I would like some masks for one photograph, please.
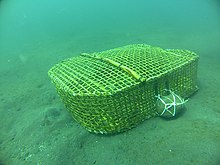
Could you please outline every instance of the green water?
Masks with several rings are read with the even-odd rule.
[[[175,0],[114,0],[108,1],[102,0],[66,0],[60,1],[44,0],[40,1],[20,0],[0,0],[0,128],[0,164],[12,165],[35,164],[51,164],[55,165],[64,164],[88,165],[93,164],[110,165],[183,164],[217,165],[220,161],[220,93],[219,89],[220,79],[220,0],[187,0],[183,1]],[[196,52],[200,57],[198,69],[198,82],[199,90],[187,103],[187,110],[185,114],[176,120],[166,121],[159,118],[154,118],[146,121],[130,131],[113,136],[102,136],[89,133],[72,119],[60,100],[47,75],[48,69],[63,59],[77,55],[81,52],[91,52],[105,50],[135,43],[143,43],[164,48],[173,48],[186,49]]]

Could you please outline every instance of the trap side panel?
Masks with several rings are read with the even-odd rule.
[[[138,124],[146,119],[150,118],[157,115],[155,109],[155,92],[153,88],[153,82],[147,83],[145,82],[131,88],[112,95],[106,96],[77,96],[73,97],[71,94],[67,94],[67,92],[63,92],[59,93],[66,107],[71,114],[73,118],[77,121],[90,132],[99,133],[114,133],[121,132],[125,131],[134,127]]]

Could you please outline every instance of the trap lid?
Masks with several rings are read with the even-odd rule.
[[[121,91],[128,88],[136,85],[144,81],[149,81],[156,78],[161,76],[178,68],[187,63],[197,58],[197,55],[189,51],[185,50],[172,50],[167,49],[165,50],[158,47],[153,47],[148,45],[142,44],[133,44],[135,45],[130,45],[105,51],[92,53],[91,54],[83,53],[79,56],[70,58],[63,61],[53,67],[49,71],[49,75],[55,84],[56,87],[61,89],[73,95],[83,96],[84,95],[111,95],[116,92]]]

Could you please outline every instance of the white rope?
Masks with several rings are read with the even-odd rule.
[[[179,96],[170,90],[165,89],[165,91],[168,91],[172,96],[173,100],[166,96],[162,96],[165,98],[170,102],[168,103],[166,103],[159,94],[156,96],[158,100],[160,100],[164,105],[164,109],[160,115],[161,116],[166,112],[170,113],[173,116],[177,115],[176,114],[176,106],[180,106],[187,102],[189,100],[185,100],[183,99]],[[177,103],[176,97],[177,98],[178,98],[180,102]],[[173,107],[173,112],[168,109],[172,108]]]

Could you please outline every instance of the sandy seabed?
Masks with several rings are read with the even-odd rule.
[[[182,36],[180,43],[166,41],[167,36],[159,38],[159,34],[152,40],[153,36],[148,36],[148,40],[144,39],[142,34],[135,38],[127,34],[118,34],[111,41],[112,34],[106,35],[108,39],[103,41],[101,37],[84,42],[84,38],[76,40],[72,40],[61,43],[57,41],[40,42],[35,45],[28,45],[20,50],[8,53],[1,57],[0,74],[1,87],[0,88],[0,114],[1,118],[0,123],[0,164],[12,165],[15,164],[40,164],[53,165],[68,164],[85,165],[98,164],[96,165],[121,164],[131,165],[154,164],[164,165],[171,164],[187,164],[214,165],[220,163],[220,92],[219,88],[220,80],[220,49],[218,43],[220,43],[220,32],[199,39],[199,34],[193,37],[189,36]],[[53,65],[63,59],[77,55],[81,52],[90,52],[104,50],[129,44],[138,42],[150,44],[153,46],[160,46],[164,48],[185,48],[194,51],[200,55],[198,70],[198,81],[199,91],[194,95],[190,99],[186,104],[187,108],[186,112],[180,117],[174,120],[164,120],[158,117],[147,120],[130,131],[110,136],[92,134],[88,132],[76,122],[72,118],[63,105],[48,77],[47,72]]]

